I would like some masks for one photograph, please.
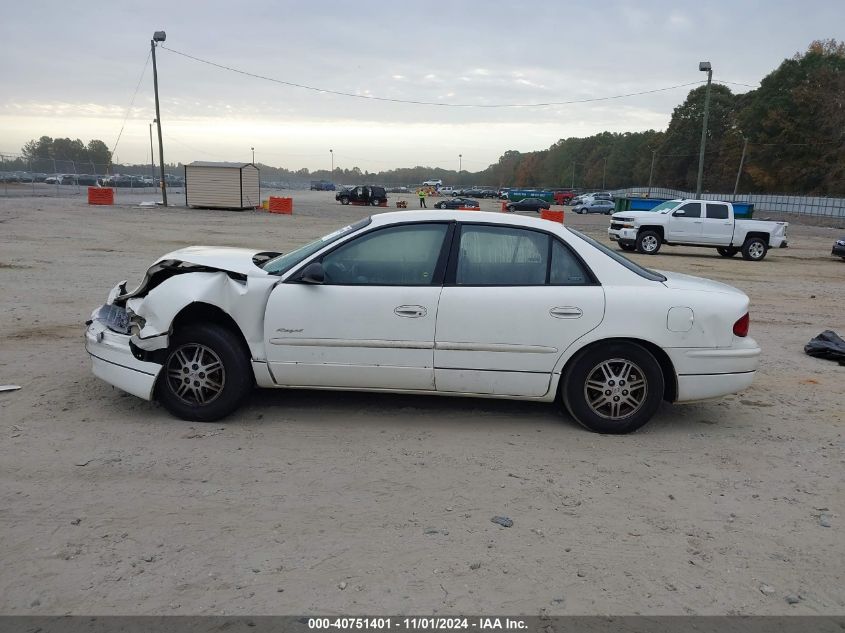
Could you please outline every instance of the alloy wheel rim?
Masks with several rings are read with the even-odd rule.
[[[168,357],[165,367],[167,384],[173,394],[183,402],[191,406],[206,405],[217,399],[225,388],[225,369],[219,356],[210,348],[204,345],[196,343],[187,343],[176,348]]]
[[[756,259],[761,257],[764,251],[764,248],[762,244],[758,242],[753,242],[749,247],[749,253],[752,257]]]
[[[643,249],[649,252],[654,251],[657,245],[657,239],[650,235],[643,238],[642,243]]]
[[[596,415],[609,420],[621,420],[634,414],[643,406],[648,394],[648,386],[642,369],[630,360],[621,358],[614,358],[599,363],[588,373],[584,386],[584,397],[589,407]]]

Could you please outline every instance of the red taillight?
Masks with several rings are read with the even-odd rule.
[[[749,313],[747,313],[740,318],[740,319],[736,321],[733,327],[733,331],[734,335],[741,337],[747,337],[749,330],[750,320]]]

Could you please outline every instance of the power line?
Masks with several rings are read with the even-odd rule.
[[[150,60],[151,52],[148,52],[146,60],[137,84],[122,124],[119,133],[112,149],[112,154],[115,153],[120,139],[124,130],[126,122],[130,116],[133,105],[143,79]]]
[[[246,76],[288,86],[326,94],[376,101],[406,104],[442,107],[477,108],[518,108],[543,107],[586,103],[618,99],[662,92],[704,83],[702,80],[666,87],[637,92],[600,97],[566,101],[514,104],[486,104],[452,103],[401,99],[351,93],[316,87],[278,79],[246,71],[201,58],[161,45],[162,49],[207,65]]]

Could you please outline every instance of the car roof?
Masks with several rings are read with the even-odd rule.
[[[498,212],[490,212],[449,210],[426,211],[407,211],[391,212],[373,215],[371,226],[378,225],[385,225],[404,222],[416,222],[444,220],[476,223],[499,224],[511,226],[540,229],[553,232],[557,229],[566,227],[561,224],[547,220]]]

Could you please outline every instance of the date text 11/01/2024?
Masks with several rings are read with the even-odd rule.
[[[454,617],[405,617],[401,618],[379,617],[342,617],[338,618],[308,618],[308,628],[314,630],[327,630],[331,629],[350,630],[450,630],[522,630],[527,629],[527,624],[524,620],[516,618],[481,617],[476,618]]]

